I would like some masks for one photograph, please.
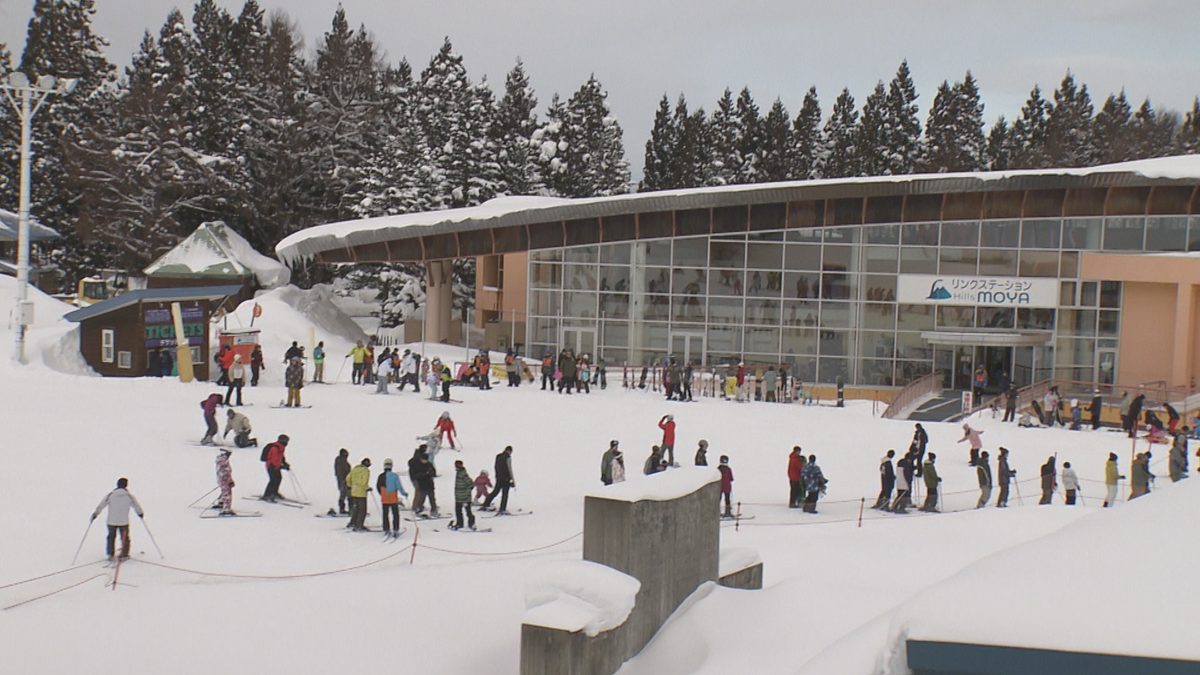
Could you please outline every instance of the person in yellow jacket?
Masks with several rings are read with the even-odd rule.
[[[1106,498],[1103,507],[1110,507],[1116,503],[1116,499],[1118,487],[1118,481],[1126,479],[1124,475],[1120,475],[1117,466],[1117,455],[1114,453],[1110,453],[1105,468]]]
[[[352,468],[347,478],[347,484],[350,495],[351,511],[350,520],[347,527],[355,531],[366,531],[365,520],[367,509],[367,494],[371,491],[370,482],[370,470],[371,462],[369,458],[364,458],[359,465]]]
[[[352,375],[352,384],[362,384],[364,378],[365,360],[367,353],[367,349],[361,340],[351,349],[347,356],[353,358]]]

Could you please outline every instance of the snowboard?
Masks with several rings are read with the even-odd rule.
[[[210,511],[201,512],[200,517],[207,519],[221,518],[242,517],[261,517],[263,512],[255,511],[248,511],[229,513],[221,513],[218,511]]]
[[[500,517],[517,516],[532,515],[533,512],[530,510],[517,509],[504,512],[494,511],[490,517]]]

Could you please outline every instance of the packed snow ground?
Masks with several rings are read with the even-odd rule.
[[[860,500],[878,492],[877,465],[884,450],[907,447],[913,424],[875,418],[870,403],[851,401],[845,409],[705,400],[689,404],[664,402],[658,394],[622,391],[620,371],[610,371],[608,390],[566,397],[532,387],[452,390],[463,403],[444,405],[410,392],[380,396],[345,382],[304,387],[305,410],[272,409],[285,395],[278,377],[283,348],[294,339],[305,345],[321,305],[276,291],[259,320],[270,368],[262,386],[245,391],[246,411],[261,442],[287,432],[292,470],[281,489],[289,497],[307,494],[314,506],[300,510],[239,498],[260,493],[267,480],[255,448],[234,450],[237,508],[263,511],[262,518],[204,519],[189,504],[211,502],[216,450],[194,444],[205,431],[198,402],[217,388],[207,383],[89,377],[61,351],[71,326],[55,319],[55,302],[40,295],[29,366],[0,365],[0,406],[5,412],[5,439],[0,448],[0,608],[0,668],[0,673],[333,672],[380,652],[408,673],[517,673],[526,585],[540,579],[543,565],[580,559],[583,498],[599,485],[599,459],[611,438],[620,440],[631,480],[641,480],[641,464],[660,435],[655,422],[667,412],[678,422],[677,458],[689,465],[699,438],[708,439],[710,463],[728,453],[735,474],[734,499],[755,519],[722,526],[722,547],[755,547],[765,565],[765,590],[704,589],[621,674],[834,673],[902,672],[887,663],[898,611],[987,557],[1057,533],[1082,518],[1096,521],[1071,539],[1077,547],[1104,537],[1104,519],[1126,520],[1145,503],[1198,489],[1186,483],[1137,503],[1101,513],[1103,464],[1108,452],[1118,452],[1126,474],[1131,443],[1118,433],[1020,429],[986,417],[977,420],[987,449],[1009,446],[1021,485],[1008,510],[973,511],[977,486],[958,425],[928,424],[931,450],[938,454],[950,514],[895,516],[869,511],[858,528]],[[352,462],[371,457],[373,478],[387,456],[403,468],[416,443],[445,408],[453,415],[465,447],[439,456],[438,505],[452,512],[452,460],[462,458],[473,477],[511,443],[516,484],[509,507],[534,511],[529,517],[479,518],[493,533],[449,533],[442,522],[422,524],[414,556],[412,522],[398,543],[344,531],[345,520],[313,517],[336,503],[332,462],[339,448],[349,448]],[[115,591],[103,558],[103,519],[89,529],[76,570],[25,583],[20,582],[68,568],[96,503],[125,475],[165,558],[160,558],[143,524],[132,524],[135,560],[122,567]],[[795,443],[817,456],[830,485],[817,517],[787,509],[786,456]],[[1083,477],[1086,505],[1035,507],[1038,467],[1055,451]],[[341,319],[324,315],[316,334],[330,348],[325,377],[333,380],[352,335],[333,335]],[[984,621],[988,610],[974,606],[969,585],[963,592],[964,617]],[[1070,567],[1083,552],[1061,553],[1044,565]],[[461,347],[428,351],[460,360]],[[0,303],[11,303],[9,287],[0,282]],[[378,508],[372,506],[369,524],[379,525]]]

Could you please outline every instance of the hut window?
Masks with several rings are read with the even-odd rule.
[[[122,369],[132,369],[132,353],[129,351],[120,351],[118,354],[118,367]]]
[[[105,363],[114,363],[114,357],[115,331],[112,329],[102,329],[101,333],[102,341],[102,361]]]

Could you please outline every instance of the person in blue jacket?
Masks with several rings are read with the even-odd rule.
[[[399,536],[400,520],[399,510],[401,502],[401,497],[407,498],[408,494],[403,487],[398,475],[393,472],[393,460],[389,458],[384,461],[384,471],[377,478],[377,483],[376,487],[379,495],[382,509],[382,524],[384,533],[392,537]]]

